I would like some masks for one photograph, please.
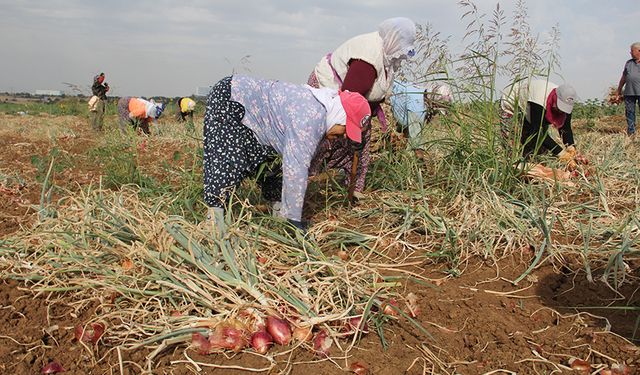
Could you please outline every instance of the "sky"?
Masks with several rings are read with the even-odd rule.
[[[208,86],[233,73],[243,73],[263,78],[305,83],[309,74],[320,58],[353,36],[377,30],[377,25],[386,18],[404,16],[420,24],[427,24],[448,41],[451,54],[462,53],[467,22],[461,18],[465,10],[458,0],[333,0],[317,1],[295,0],[196,0],[192,1],[146,0],[116,0],[104,1],[82,0],[0,0],[0,92],[33,92],[37,89],[61,90],[71,92],[67,83],[80,86],[88,93],[94,74],[105,72],[113,96],[187,96],[193,94],[197,86]],[[637,0],[596,1],[592,0],[524,0],[532,33],[544,41],[555,25],[560,29],[560,68],[556,83],[570,83],[575,87],[581,100],[604,97],[609,86],[618,84],[624,63],[629,57],[629,45],[640,40],[637,27],[640,14]],[[489,18],[499,2],[508,22],[512,17],[515,1],[465,0],[473,2]]]

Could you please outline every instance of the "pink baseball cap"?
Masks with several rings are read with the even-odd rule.
[[[362,140],[362,129],[370,119],[371,115],[370,107],[368,102],[361,94],[348,91],[341,91],[339,94],[341,102],[346,114],[346,133],[349,138],[355,142],[360,143]]]

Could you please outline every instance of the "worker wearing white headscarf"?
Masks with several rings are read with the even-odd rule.
[[[383,132],[386,131],[386,120],[380,104],[389,93],[395,72],[403,60],[414,55],[414,43],[416,35],[416,28],[414,22],[404,17],[386,19],[379,26],[377,31],[356,36],[348,40],[320,60],[309,77],[308,84],[313,87],[325,87],[361,93],[368,101],[372,112],[381,122]],[[310,174],[318,174],[324,167],[344,169],[347,177],[345,183],[350,184],[350,173],[354,152],[347,141],[343,139],[331,141],[326,140],[320,145],[311,165]],[[364,134],[364,147],[361,152],[355,185],[356,196],[363,190],[370,157],[368,143],[370,136],[370,126],[366,126]]]

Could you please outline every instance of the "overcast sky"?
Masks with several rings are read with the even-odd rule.
[[[168,96],[191,95],[197,86],[208,86],[235,71],[260,77],[304,83],[319,58],[352,36],[377,30],[377,25],[387,17],[406,16],[421,24],[428,23],[443,36],[450,36],[450,48],[453,54],[459,53],[467,22],[461,20],[463,10],[456,0],[326,0],[321,2],[300,0],[240,0],[182,1],[114,0],[106,1],[76,0],[0,0],[0,91],[31,92],[37,89],[67,90],[64,81],[88,88],[94,74],[104,71],[115,95],[148,96],[161,95]],[[608,86],[618,83],[624,62],[629,58],[629,45],[639,39],[640,6],[638,0],[597,1],[593,0],[530,0],[527,4],[532,31],[543,39],[557,23],[560,29],[561,73],[565,81],[575,86],[581,99],[602,98]],[[476,4],[481,11],[491,14],[498,1],[476,0]],[[512,15],[514,1],[499,1],[508,19]]]

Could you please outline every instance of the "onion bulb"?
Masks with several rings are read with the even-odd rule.
[[[350,372],[351,372],[357,375],[368,375],[369,373],[368,369],[366,365],[360,362],[354,362],[349,366]]]
[[[276,343],[280,345],[288,345],[291,339],[291,330],[289,325],[286,321],[273,316],[269,316],[266,321],[266,325],[267,331],[273,338]]]
[[[395,316],[399,315],[397,310],[398,306],[398,301],[394,298],[390,298],[388,301],[383,304],[383,313],[387,315]]]
[[[366,321],[362,322],[362,316],[355,316],[357,317],[352,317],[348,319],[345,329],[346,333],[351,334],[361,333],[362,334],[369,334],[369,329],[368,325]]]
[[[614,363],[611,367],[613,374],[620,375],[627,375],[631,374],[631,370],[627,365],[623,364]]]
[[[105,325],[101,323],[92,323],[85,327],[81,325],[75,326],[74,332],[76,340],[84,342],[88,342],[94,344],[101,338],[104,333],[105,329]]]
[[[191,346],[195,349],[196,349],[199,354],[208,354],[210,350],[211,345],[207,337],[206,337],[200,333],[197,332],[192,334],[192,339]]]
[[[209,338],[209,342],[212,349],[229,349],[237,352],[247,346],[247,340],[245,336],[245,331],[232,325],[224,324],[217,327]]]
[[[409,293],[406,298],[406,304],[408,315],[413,318],[416,318],[420,313],[420,308],[418,304],[418,300],[417,296],[413,293]]]
[[[322,330],[317,333],[313,339],[313,347],[316,354],[320,355],[325,357],[329,355],[329,352],[333,342],[332,338],[328,334],[326,330]]]
[[[573,370],[588,374],[590,372],[591,368],[590,363],[586,361],[577,358],[571,357],[568,362],[570,366]]]
[[[303,342],[310,341],[312,337],[312,329],[311,325],[306,327],[296,327],[293,329],[292,336],[293,340],[297,342]]]
[[[64,368],[58,363],[54,361],[49,363],[42,368],[40,372],[42,374],[54,374],[62,372],[65,372]]]
[[[257,331],[252,335],[251,340],[251,346],[256,352],[264,355],[273,344],[273,338],[268,332],[264,331]]]

